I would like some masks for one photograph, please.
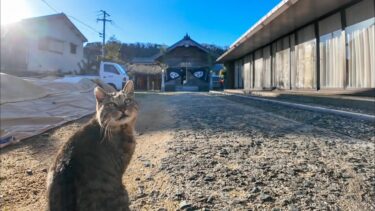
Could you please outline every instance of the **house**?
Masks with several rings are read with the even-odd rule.
[[[131,61],[127,66],[127,71],[131,78],[134,82],[136,91],[137,90],[150,90],[154,91],[157,90],[161,90],[162,78],[162,67],[160,64],[156,63],[154,59],[152,58],[141,58],[136,57],[131,60]]]
[[[161,53],[155,57],[156,61],[166,66],[164,79],[165,81],[163,85],[165,91],[205,91],[209,90],[209,76],[211,68],[214,64],[216,58],[204,47],[195,41],[188,35],[186,35],[179,41],[173,45],[167,48],[165,52]]]
[[[87,42],[86,38],[70,20],[64,13],[50,15],[25,19],[19,22],[7,26],[3,28],[1,38],[1,71],[5,71],[9,73],[16,71],[43,72],[76,72],[80,70],[78,64],[83,60],[83,43]]]
[[[274,8],[234,42],[228,50],[216,60],[225,63],[227,73],[226,88],[253,90],[275,89],[284,90],[355,90],[375,88],[375,11],[374,0],[328,0],[322,1],[300,0],[283,0]]]

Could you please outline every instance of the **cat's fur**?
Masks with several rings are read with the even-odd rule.
[[[95,96],[97,100],[96,111],[96,116],[87,124],[73,135],[61,149],[58,154],[56,159],[50,169],[47,181],[47,186],[48,210],[55,211],[75,211],[82,210],[86,211],[103,210],[129,210],[129,201],[127,193],[122,183],[122,177],[130,161],[135,148],[135,141],[133,133],[138,110],[137,104],[134,100],[134,86],[132,81],[128,81],[123,90],[119,92],[111,93],[107,93],[99,87],[95,88]]]

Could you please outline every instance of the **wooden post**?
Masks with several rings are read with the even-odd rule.
[[[161,91],[164,92],[165,90],[165,69],[162,69],[161,78]]]
[[[149,79],[149,75],[147,73],[147,91],[150,90],[150,84],[149,81],[150,83]]]
[[[135,73],[133,77],[134,88],[137,89],[137,84],[136,77]]]

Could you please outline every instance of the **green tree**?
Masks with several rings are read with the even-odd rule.
[[[117,62],[119,63],[123,63],[122,59],[121,58],[121,48],[122,44],[121,41],[117,40],[115,36],[112,36],[107,42],[105,45],[105,53],[104,60],[109,61]]]

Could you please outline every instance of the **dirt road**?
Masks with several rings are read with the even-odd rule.
[[[236,210],[375,210],[374,198],[375,194],[375,134],[374,123],[305,111],[227,96],[215,96],[202,93],[172,93],[168,94],[137,94],[141,107],[137,128],[137,146],[135,154],[123,180],[132,200],[132,209],[137,210],[174,210],[179,209]],[[45,181],[47,170],[57,150],[78,127],[89,118],[85,118],[5,149],[0,152],[1,163],[0,176],[0,202],[3,210],[40,210],[44,207]]]

